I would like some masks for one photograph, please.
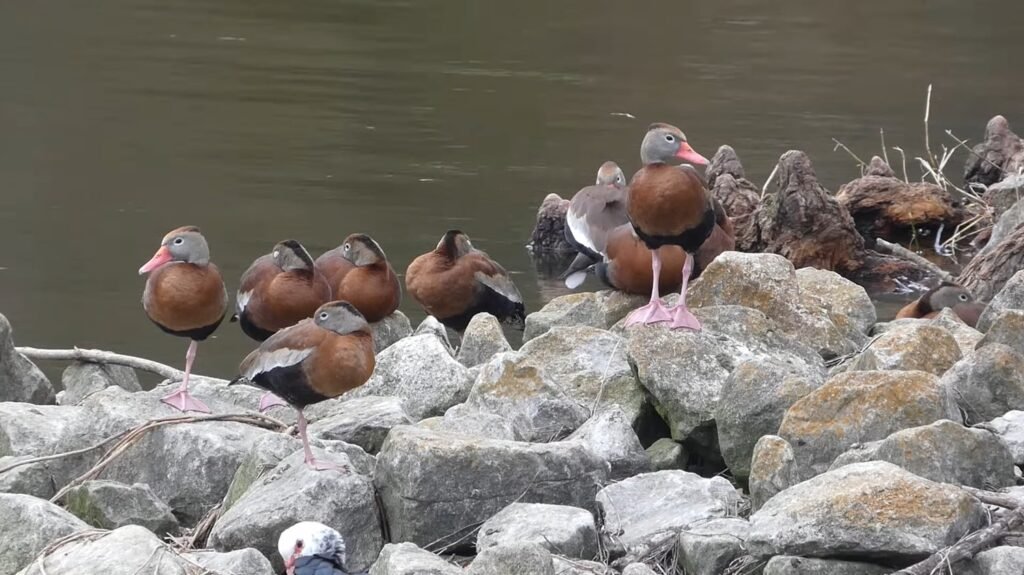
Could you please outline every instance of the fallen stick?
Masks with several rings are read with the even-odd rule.
[[[1013,530],[1024,524],[1024,506],[1019,506],[988,527],[976,531],[965,537],[955,544],[937,552],[926,559],[905,569],[894,573],[893,575],[932,575],[938,567],[944,564],[953,565],[962,560],[971,558],[977,553],[989,547]]]
[[[1014,510],[1024,505],[1024,499],[1014,497],[1004,493],[993,492],[966,486],[961,486],[962,489],[970,494],[984,503]]]
[[[15,350],[31,360],[47,360],[78,361],[91,363],[120,365],[159,375],[171,380],[179,381],[184,377],[184,372],[173,367],[148,359],[101,350],[76,348],[68,349],[43,349],[28,347],[16,347]],[[226,382],[227,380],[194,374],[192,378],[200,378],[213,382]]]
[[[889,242],[881,238],[876,238],[876,244],[880,249],[878,251],[909,260],[922,267],[927,269],[939,277],[944,281],[953,282],[954,280],[953,275],[942,269],[937,265],[923,257],[904,247],[894,243]]]

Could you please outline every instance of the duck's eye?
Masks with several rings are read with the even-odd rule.
[[[319,319],[321,320],[325,320],[328,319],[328,314],[325,312],[321,312],[319,315]]]
[[[958,297],[959,300],[965,302],[966,302],[970,299],[969,298],[966,294],[960,294]]]
[[[184,239],[180,237],[177,237],[173,242],[174,245],[181,245],[184,243]]]
[[[351,245],[350,243],[346,243],[343,247],[344,251],[350,251],[351,249]]]
[[[675,141],[675,137],[673,136],[674,135],[668,134],[665,136],[665,140],[668,142],[673,142]]]
[[[297,540],[295,546],[295,550],[298,551],[302,550],[304,544],[302,540]]]
[[[624,183],[624,177],[621,175],[617,175],[616,180],[619,183]]]

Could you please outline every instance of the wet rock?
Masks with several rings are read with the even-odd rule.
[[[853,359],[850,369],[857,371],[887,370],[922,371],[940,376],[962,358],[960,348],[955,338],[946,330],[936,326],[924,324],[906,324],[890,328]]]
[[[605,290],[596,292],[573,293],[554,298],[540,310],[527,316],[523,339],[525,343],[547,332],[554,326],[566,327],[575,326],[586,326],[603,329],[609,329],[632,311],[647,302],[645,297],[612,290]]]
[[[410,424],[414,421],[404,412],[401,399],[393,397],[366,396],[345,401],[331,402],[329,411],[317,410],[315,420],[309,425],[309,431],[312,436],[330,440],[339,440],[359,446],[369,453],[376,453],[379,449],[391,428],[397,425]]]
[[[611,465],[609,479],[618,480],[651,470],[651,465],[646,452],[622,410],[617,407],[612,407],[593,416],[565,439],[580,442]]]
[[[348,399],[370,395],[401,397],[406,413],[415,420],[442,414],[451,406],[464,402],[472,384],[466,367],[456,361],[438,338],[427,334],[422,334],[403,339],[377,355],[374,373],[366,384],[345,394],[343,398]]]
[[[529,246],[534,252],[576,252],[565,238],[566,218],[570,200],[561,198],[558,194],[550,193],[544,199],[539,207],[535,226],[531,234],[531,240]]]
[[[464,404],[459,404],[449,409],[443,417],[428,418],[419,422],[418,426],[428,429],[484,439],[493,439],[513,441],[523,441],[511,422],[497,414],[479,411]]]
[[[829,559],[820,559],[781,555],[770,559],[764,569],[763,575],[888,575],[893,569],[873,564]]]
[[[760,203],[760,191],[758,187],[745,178],[745,172],[734,149],[727,145],[721,145],[704,172],[708,188],[714,197],[721,202],[727,213],[732,220],[737,233],[737,246],[740,251],[751,251],[751,247],[738,242],[747,235],[746,229],[751,225],[753,214]]]
[[[437,338],[453,357],[455,356],[455,349],[450,341],[447,328],[438,320],[433,316],[427,316],[414,331],[412,335],[432,335]]]
[[[988,423],[987,427],[1000,436],[1012,454],[1013,462],[1018,465],[1024,465],[1024,411],[1016,410],[1012,410],[1001,416],[994,419]]]
[[[749,480],[751,503],[752,508],[756,510],[778,493],[800,482],[801,478],[792,446],[784,439],[775,435],[767,435],[761,437],[756,444],[753,452]]]
[[[967,424],[973,424],[988,421],[1015,409],[1024,410],[1024,358],[1005,345],[999,344],[991,344],[982,347],[955,364],[941,379],[941,384],[949,391],[964,414]]]
[[[49,381],[38,367],[14,349],[13,332],[12,328],[6,317],[0,314],[0,401],[9,402],[21,402],[37,404],[51,404],[55,402],[55,393],[53,387]]]
[[[127,485],[122,483],[103,480],[93,480],[82,483],[68,492],[65,499],[65,505],[71,513],[93,526],[104,529],[112,529],[133,524],[141,526],[161,536],[168,534],[177,534],[179,526],[169,507],[155,495],[148,485],[142,484]]]
[[[396,311],[378,322],[371,324],[371,333],[373,338],[375,350],[377,354],[389,347],[398,341],[412,334],[412,326],[407,316],[400,311]]]
[[[5,526],[3,537],[0,537],[0,574],[7,575],[16,573],[30,562],[48,545],[55,540],[73,533],[89,529],[88,525],[61,508],[45,500],[22,494],[0,494],[0,525]]]
[[[786,412],[792,404],[823,384],[825,379],[819,370],[800,364],[787,363],[766,357],[748,360],[738,365],[725,381],[721,391],[721,400],[717,403],[714,414],[717,425],[718,440],[723,458],[734,476],[742,482],[749,476],[754,446],[762,436],[776,434]]]
[[[730,563],[737,558],[746,554],[745,541],[750,526],[746,520],[737,518],[713,519],[680,532],[675,548],[677,564],[689,575],[718,575],[725,572]]]
[[[977,569],[980,575],[1018,575],[1024,572],[1024,548],[1011,546],[1000,546],[980,552],[971,560],[967,562]]]
[[[520,575],[555,575],[551,553],[543,547],[534,543],[511,543],[505,545],[490,547],[479,553],[466,571],[466,575],[507,575],[513,573]]]
[[[825,384],[798,401],[787,411],[777,435],[787,440],[793,448],[801,479],[806,479],[825,471],[838,456],[854,444],[882,439],[899,430],[928,424],[941,419],[958,420],[959,414],[952,397],[934,375],[918,371],[866,371],[843,373],[831,378]]]
[[[1002,289],[993,297],[991,302],[986,307],[979,319],[977,329],[982,332],[986,332],[998,317],[1007,311],[1024,309],[1024,270],[1016,273],[1007,281]]]
[[[866,334],[877,321],[876,310],[874,304],[864,288],[832,271],[809,268],[802,268],[795,271],[801,302],[807,309],[816,310],[829,317],[840,328],[848,324],[860,334]],[[853,333],[846,336],[857,341]]]
[[[318,521],[334,528],[343,536],[349,550],[347,566],[354,570],[367,569],[376,558],[383,544],[373,485],[369,478],[355,472],[349,456],[317,450],[315,456],[331,463],[347,467],[347,472],[312,470],[304,461],[304,455],[301,451],[288,456],[270,472],[256,480],[235,503],[218,520],[210,535],[209,544],[220,552],[253,547],[270,560],[276,572],[282,571],[283,562],[277,550],[278,537],[283,530],[300,521]]]
[[[758,310],[777,323],[780,330],[793,339],[810,347],[826,358],[847,354],[857,350],[857,342],[846,339],[851,330],[841,330],[816,302],[815,308],[808,308],[801,300],[801,290],[793,264],[781,256],[772,254],[747,254],[736,252],[725,252],[713,261],[689,290],[688,302],[693,308],[721,305],[741,305]]]
[[[466,403],[470,408],[499,415],[512,422],[518,435],[529,441],[547,441],[564,437],[584,423],[591,414],[615,406],[623,411],[631,425],[638,427],[645,413],[646,396],[633,374],[626,357],[626,344],[620,336],[600,329],[583,326],[555,328],[523,345],[519,351],[499,355],[483,366]]]
[[[224,553],[220,553],[204,550],[184,554],[184,556],[210,571],[227,575],[275,575],[269,560],[256,550],[250,548]]]
[[[668,529],[683,529],[705,520],[737,515],[742,498],[728,481],[721,477],[706,479],[695,474],[683,471],[661,471],[639,475],[610,485],[598,492],[596,499],[604,521],[604,533],[609,534],[613,541],[628,547],[648,541],[653,535]]]
[[[967,158],[964,170],[964,178],[967,183],[993,184],[1001,180],[1005,175],[1018,172],[1019,168],[1024,167],[1024,142],[1011,130],[1005,116],[997,115],[988,121],[984,134],[985,140],[973,147],[972,152]]]
[[[556,575],[619,575],[619,572],[613,569],[606,564],[594,561],[588,561],[564,557],[557,555],[552,555],[552,560]]]
[[[682,444],[670,438],[660,438],[652,444],[646,450],[653,471],[676,470],[681,470],[685,469],[687,463],[688,455]]]
[[[958,279],[959,283],[971,292],[978,301],[992,301],[989,307],[995,306],[994,310],[986,310],[979,321],[979,330],[984,331],[993,318],[992,314],[1007,308],[1011,299],[1019,303],[1021,289],[1020,285],[1024,280],[1018,280],[1017,285],[1012,288],[1012,292],[1005,297],[999,298],[997,294],[1007,288],[1014,275],[1024,267],[1024,227],[1019,227],[1012,231],[1001,241],[975,256],[963,269]],[[988,322],[981,321],[988,315]]]
[[[898,431],[867,449],[861,449],[865,454],[842,455],[833,463],[832,470],[841,467],[851,458],[861,461],[874,460],[887,461],[921,477],[938,482],[970,486],[982,489],[991,489],[1014,484],[1013,458],[1008,448],[998,436],[984,429],[970,429],[946,419],[932,424]]]
[[[1024,354],[1024,310],[1006,310],[995,319],[984,336],[976,346],[979,348],[994,344],[1000,344],[1005,345],[1019,354]]]
[[[593,559],[598,554],[598,536],[593,514],[585,509],[558,505],[513,503],[486,521],[481,527],[477,535],[476,546],[477,551],[497,546],[514,544],[520,542],[537,544],[553,553],[561,553],[569,557],[585,559]]]
[[[849,465],[823,474],[789,488],[773,497],[751,516],[748,543],[757,554],[764,556],[781,554],[821,557],[840,555],[898,561],[916,561],[956,542],[964,535],[986,524],[987,514],[982,504],[959,488],[922,479],[888,462],[869,462]]]
[[[463,575],[463,570],[459,567],[448,562],[434,554],[418,547],[412,543],[405,542],[386,544],[370,570],[368,575]]]
[[[479,313],[471,319],[462,337],[462,342],[457,354],[456,359],[468,368],[485,363],[495,354],[512,351],[512,347],[506,339],[500,323],[495,316],[487,313]]]
[[[703,331],[672,330],[660,325],[631,327],[626,331],[630,363],[634,365],[640,382],[652,395],[657,410],[670,426],[672,437],[677,440],[699,439],[691,436],[713,430],[715,411],[721,397],[722,386],[736,366],[749,359],[770,357],[793,366],[805,365],[810,370],[823,369],[822,361],[813,350],[801,345],[779,332],[777,326],[762,313],[752,309],[738,306],[714,306],[695,309],[694,313],[703,324]]]
[[[574,442],[539,444],[473,438],[407,426],[393,428],[378,457],[374,480],[384,507],[393,539],[425,545],[434,542],[441,546],[459,540],[465,545],[464,531],[486,520],[513,502],[568,505],[593,510],[595,493],[607,480],[607,464],[586,448]]]
[[[112,386],[117,386],[130,392],[142,391],[138,378],[134,370],[127,367],[110,364],[100,364],[80,362],[74,362],[65,369],[62,375],[62,385],[64,389],[58,395],[57,399],[59,404],[66,405],[75,405],[79,403],[90,394]]]

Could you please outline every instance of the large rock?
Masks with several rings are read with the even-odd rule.
[[[471,367],[485,363],[496,354],[511,351],[512,347],[507,340],[501,326],[496,317],[488,313],[479,313],[471,319],[463,335],[461,344],[456,357],[458,361],[467,367]]]
[[[55,393],[52,385],[39,368],[21,354],[15,350],[12,334],[13,330],[7,318],[0,313],[0,402],[22,402],[38,404],[52,404],[55,400]]]
[[[890,328],[881,335],[854,359],[850,369],[859,371],[886,370],[923,371],[940,376],[961,359],[960,347],[955,338],[946,330],[936,326],[924,324],[908,324]]]
[[[945,419],[932,424],[898,431],[881,441],[840,456],[833,465],[833,470],[852,461],[882,460],[895,464],[919,476],[938,482],[970,486],[982,489],[991,489],[1014,484],[1013,457],[1004,442],[996,435],[987,430],[966,428],[960,424]]]
[[[459,567],[448,562],[434,554],[424,550],[411,543],[406,542],[402,543],[390,543],[384,546],[369,572],[369,575],[463,575],[463,570]]]
[[[542,309],[527,316],[523,339],[524,343],[545,333],[553,327],[587,326],[602,329],[609,329],[632,311],[646,302],[646,298],[614,290],[605,290],[596,292],[572,293],[552,299]]]
[[[426,545],[434,542],[441,545],[463,540],[466,533],[513,502],[562,504],[594,510],[594,494],[607,480],[608,464],[576,441],[536,444],[474,438],[401,425],[393,429],[378,455],[374,481],[380,495],[389,523],[392,539]]]
[[[749,476],[754,446],[762,436],[776,434],[784,416],[791,405],[824,383],[824,377],[819,370],[800,364],[788,363],[764,356],[740,363],[724,382],[721,392],[721,398],[714,411],[721,453],[733,476],[742,481]]]
[[[408,317],[404,315],[401,311],[396,311],[378,322],[373,323],[370,327],[376,353],[379,353],[400,340],[412,334],[412,327]]]
[[[261,477],[219,518],[210,535],[210,545],[223,552],[252,546],[269,558],[277,572],[283,568],[283,562],[277,551],[278,537],[283,530],[300,521],[317,521],[335,528],[346,542],[349,551],[347,566],[356,570],[368,568],[384,545],[373,486],[369,478],[358,473],[347,455],[316,450],[315,456],[327,462],[346,467],[347,471],[315,471],[305,464],[303,452],[296,452],[279,463],[272,471]]]
[[[1007,546],[1000,546],[978,553],[969,563],[978,570],[979,575],[1019,575],[1024,572],[1024,548]]]
[[[718,305],[741,305],[758,310],[777,323],[782,332],[799,342],[812,348],[827,359],[857,351],[859,342],[848,339],[852,331],[839,328],[817,302],[812,309],[804,303],[794,267],[790,261],[777,254],[725,252],[714,260],[691,287],[688,296],[688,303],[693,307],[704,307]]]
[[[75,405],[91,394],[111,386],[117,386],[131,392],[142,391],[135,369],[111,364],[101,364],[81,362],[74,362],[64,370],[62,377],[62,385],[64,389],[57,396],[58,403],[65,405]]]
[[[465,400],[472,384],[467,368],[455,360],[438,338],[428,333],[402,339],[378,355],[374,373],[366,384],[345,394],[343,398],[347,399],[371,395],[400,397],[409,416],[418,421],[423,418],[443,414],[446,409]]]
[[[652,395],[656,408],[668,424],[674,439],[683,440],[705,433],[712,433],[716,408],[720,400],[722,387],[731,372],[742,362],[756,358],[772,358],[787,365],[802,366],[808,371],[823,370],[823,363],[814,351],[779,333],[776,325],[761,312],[740,306],[715,306],[696,309],[695,314],[703,324],[703,331],[671,330],[662,325],[632,327],[627,330],[629,360],[634,365],[640,382]]]
[[[975,347],[979,348],[994,344],[1002,344],[1012,349],[1017,353],[1024,355],[1024,310],[1006,310],[995,319],[984,336]]]
[[[871,335],[881,335],[892,329],[910,326],[934,326],[945,330],[955,339],[959,347],[961,356],[965,356],[972,352],[983,337],[982,333],[966,324],[952,309],[944,308],[936,317],[927,319],[921,318],[902,318],[887,322],[881,322],[874,325],[871,331]]]
[[[1024,411],[1016,410],[1012,410],[1003,415],[992,420],[987,427],[1000,436],[1003,441],[1009,449],[1012,455],[1014,463],[1018,465],[1024,465]]]
[[[711,518],[719,518],[737,515],[741,502],[740,495],[727,480],[721,477],[707,479],[686,471],[661,471],[636,476],[607,486],[598,493],[596,498],[604,520],[604,531],[627,548],[647,541],[654,535],[668,529],[682,529]]]
[[[524,439],[518,433],[512,422],[497,414],[480,411],[465,404],[459,404],[446,411],[444,417],[435,417],[422,420],[417,425],[423,428],[462,435],[475,438],[520,441]]]
[[[1024,270],[1015,272],[994,296],[981,315],[978,321],[978,329],[985,333],[996,319],[1005,312],[1011,310],[1024,310]]]
[[[234,504],[249,488],[258,479],[278,465],[283,459],[301,449],[301,445],[297,439],[283,434],[275,434],[256,441],[242,459],[233,477],[223,501],[222,511],[230,509]]]
[[[551,552],[536,543],[520,542],[499,546],[489,547],[478,554],[466,571],[466,575],[508,575],[514,573],[518,575],[555,575]]]
[[[224,553],[220,553],[204,550],[184,554],[185,557],[197,563],[214,574],[219,573],[226,575],[276,575],[269,560],[256,550],[250,548]]]
[[[767,435],[760,438],[755,445],[749,479],[749,484],[752,508],[756,510],[778,493],[800,482],[801,478],[792,446],[784,439],[775,435]]]
[[[745,542],[750,525],[746,520],[738,518],[713,519],[680,532],[675,547],[677,564],[689,575],[718,575],[725,572],[730,563],[737,558],[747,553]]]
[[[564,437],[581,425],[594,413],[614,406],[620,408],[635,428],[640,426],[642,416],[646,415],[644,391],[635,378],[626,356],[626,342],[619,336],[604,330],[585,326],[555,327],[543,335],[528,342],[517,352],[501,354],[483,365],[467,401],[467,406],[478,410],[497,414],[511,421],[520,436],[529,441],[547,441]]]
[[[434,316],[428,314],[413,331],[413,336],[424,335],[431,335],[437,338],[453,358],[455,355],[455,348],[452,344],[449,334],[448,328],[444,325]],[[457,336],[457,333],[451,332]]]
[[[1012,188],[1014,194],[1004,202],[999,202],[1010,207],[1002,209],[996,208],[996,214],[997,220],[985,245],[979,252],[984,253],[998,244],[1007,237],[1018,227],[1024,223],[1024,204],[1018,201],[1024,191],[1024,177],[1014,176],[1011,182],[1018,185]],[[994,192],[991,196],[1003,195],[999,193],[1004,190],[1003,181],[987,190]]]
[[[84,482],[70,490],[66,496],[66,506],[69,511],[89,524],[99,528],[112,529],[133,524],[142,526],[159,535],[177,534],[179,526],[169,507],[155,495],[148,485],[142,484],[129,485],[105,480],[93,480]]]
[[[604,563],[563,557],[558,555],[552,555],[552,560],[556,575],[619,575],[619,572]]]
[[[401,398],[393,397],[366,396],[342,401],[323,402],[330,403],[329,410],[321,409],[316,410],[317,417],[309,427],[310,434],[324,439],[344,441],[359,446],[369,453],[376,453],[392,427],[414,422],[404,411]]]
[[[982,347],[955,364],[941,379],[941,383],[952,395],[965,414],[966,419],[969,424],[985,422],[1015,409],[1024,410],[1024,358],[1005,345],[999,344],[991,344]]]
[[[614,406],[607,410],[596,414],[565,439],[580,442],[610,464],[610,479],[619,480],[651,470],[651,465],[647,454],[622,410]]]
[[[55,540],[73,533],[90,529],[87,524],[61,508],[45,500],[22,494],[0,494],[0,525],[4,534],[0,538],[0,575],[12,575],[24,567],[48,545]]]
[[[860,334],[848,333],[847,337],[858,342],[878,320],[874,304],[864,288],[832,271],[807,267],[796,270],[796,278],[802,305],[811,310],[821,310],[839,327],[849,325]]]
[[[763,575],[886,575],[894,571],[890,568],[868,563],[854,562],[831,559],[820,559],[781,555],[770,559],[764,568]]]
[[[653,471],[674,470],[680,470],[685,469],[688,459],[688,455],[682,444],[670,438],[660,438],[648,447],[646,451]]]
[[[751,516],[751,528],[748,543],[756,554],[765,556],[782,554],[821,557],[841,555],[883,560],[904,561],[918,560],[956,542],[962,537],[987,523],[987,514],[982,504],[959,488],[922,479],[888,462],[869,462],[849,465],[826,473],[794,486],[778,494]]]
[[[560,553],[566,556],[590,560],[598,555],[598,535],[593,515],[587,510],[575,507],[532,503],[513,503],[486,521],[481,527],[477,535],[476,548],[478,552],[491,547],[522,542],[538,544],[553,553]]]
[[[787,440],[793,448],[801,478],[805,479],[826,471],[836,457],[854,444],[883,439],[898,430],[928,424],[941,419],[958,420],[959,414],[951,396],[934,375],[919,371],[866,371],[844,373],[833,377],[822,386],[798,401],[787,411],[777,435]]]

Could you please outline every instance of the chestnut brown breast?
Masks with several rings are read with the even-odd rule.
[[[397,277],[390,265],[384,261],[367,266],[355,267],[347,272],[338,284],[333,284],[333,299],[347,301],[359,310],[369,323],[380,321],[398,309],[401,301],[401,288]]]
[[[339,247],[326,252],[316,259],[314,266],[325,278],[330,286],[333,288],[340,285],[347,273],[356,268],[354,264],[342,255],[342,249]]]
[[[307,381],[314,391],[329,398],[337,397],[366,383],[372,374],[375,366],[373,339],[367,330],[345,335],[330,334],[318,347],[315,353],[306,360],[304,367]]]
[[[672,244],[679,245],[691,252],[696,250],[711,232],[715,216],[713,206],[700,178],[695,171],[661,164],[652,164],[646,166],[635,174],[630,184],[627,211],[630,221],[640,237],[649,246]]]
[[[227,295],[220,272],[214,264],[198,265],[187,263],[170,263],[162,266],[153,271],[147,280],[143,298],[144,308],[149,318],[167,331],[190,335],[186,333],[218,325],[227,311]]]

